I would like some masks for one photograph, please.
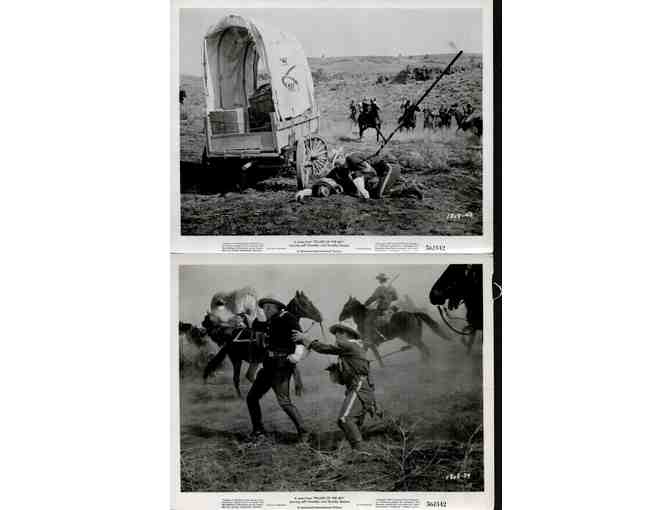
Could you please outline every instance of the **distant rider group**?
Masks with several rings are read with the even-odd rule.
[[[407,132],[416,129],[416,112],[421,112],[423,116],[423,129],[428,130],[451,129],[454,120],[456,129],[468,130],[474,127],[480,137],[482,129],[477,127],[478,119],[471,118],[477,116],[480,120],[480,115],[469,102],[461,106],[455,101],[449,106],[444,102],[437,104],[426,106],[421,109],[413,104],[409,98],[405,96],[402,100],[399,109],[401,113],[397,120]],[[374,98],[364,98],[358,102],[352,99],[349,105],[349,118],[354,128],[360,127],[360,132],[363,132],[362,127],[380,127],[382,122],[381,109]]]

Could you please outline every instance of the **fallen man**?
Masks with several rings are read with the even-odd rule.
[[[335,194],[347,194],[365,199],[374,198],[382,198],[384,193],[390,191],[397,182],[401,180],[399,166],[390,164],[382,160],[369,164],[360,153],[343,154],[342,148],[329,154],[332,160],[332,169],[326,176],[319,179],[309,188],[297,192],[295,196],[296,200],[300,201],[307,197],[325,197]],[[422,193],[414,186],[395,191],[397,195],[413,196],[422,200]]]

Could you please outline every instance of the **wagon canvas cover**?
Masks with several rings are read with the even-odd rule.
[[[237,15],[229,15],[210,28],[206,34],[203,47],[204,67],[206,91],[206,106],[208,110],[219,108],[245,107],[246,97],[254,93],[254,63],[256,59],[248,52],[256,50],[269,73],[275,109],[281,120],[289,119],[301,114],[314,107],[313,81],[306,57],[300,44],[293,35]],[[252,41],[254,48],[249,45]]]

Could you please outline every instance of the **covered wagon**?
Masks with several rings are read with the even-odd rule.
[[[237,15],[228,15],[207,30],[203,43],[203,80],[206,103],[204,164],[222,173],[251,172],[261,168],[289,166],[296,170],[297,186],[301,189],[308,187],[311,179],[325,174],[329,169],[328,147],[324,139],[318,136],[320,119],[319,109],[314,97],[313,82],[307,59],[298,40],[290,34]]]

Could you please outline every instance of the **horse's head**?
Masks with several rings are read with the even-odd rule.
[[[356,309],[357,305],[361,305],[357,299],[351,296],[350,295],[348,301],[345,303],[339,316],[339,321],[343,321],[353,317],[355,309]]]
[[[200,347],[206,344],[206,339],[207,333],[204,329],[196,327],[189,323],[179,322],[179,334],[185,338],[189,342],[199,347]]]
[[[288,311],[299,318],[305,317],[321,324],[323,320],[322,314],[307,296],[301,291],[296,291],[294,298],[288,303],[287,307]]]
[[[464,303],[467,309],[467,314],[466,318],[470,326],[474,329],[482,329],[482,267],[478,265],[450,265],[433,285],[429,296],[430,302],[438,307],[444,321],[450,326],[444,316],[445,309],[454,310]]]
[[[470,276],[472,269],[472,265],[455,264],[448,267],[435,283],[430,292],[429,299],[432,304],[438,306],[446,305],[451,310],[456,309],[471,292],[471,285]]]
[[[222,320],[215,313],[211,312],[206,312],[203,320],[201,326],[207,331],[211,331],[213,328],[222,324]]]
[[[219,316],[211,312],[207,312],[202,322],[202,331],[204,336],[206,335],[217,345],[222,346],[232,338],[235,331],[245,326],[242,318],[239,318],[227,321],[222,320]]]

